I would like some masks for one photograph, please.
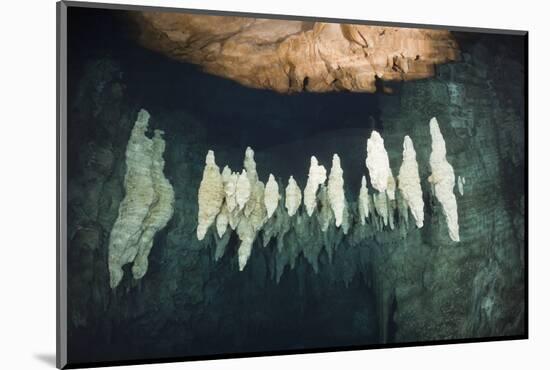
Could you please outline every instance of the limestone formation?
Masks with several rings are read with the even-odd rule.
[[[441,30],[303,21],[157,12],[134,12],[133,17],[141,30],[138,40],[145,46],[181,61],[200,65],[206,72],[234,80],[248,87],[269,89],[284,93],[306,91],[323,92],[344,90],[362,92],[374,92],[376,78],[384,81],[411,80],[433,76],[437,64],[457,60],[460,55],[457,42],[449,31]]]
[[[265,187],[264,200],[265,206],[267,213],[267,218],[271,218],[271,217],[277,208],[280,196],[279,191],[279,187],[277,182],[272,174],[270,174],[268,180]]]
[[[366,177],[362,175],[361,186],[358,199],[358,206],[360,222],[363,225],[365,225],[365,219],[369,217],[370,207],[370,202],[367,185]]]
[[[372,131],[370,138],[367,141],[367,155],[366,162],[372,186],[380,193],[385,192],[388,188],[388,182],[390,177],[393,179],[392,173],[390,168],[388,155],[384,146],[384,141],[377,131]],[[390,189],[390,194],[391,194],[394,189]]]
[[[257,180],[258,182],[258,175],[256,169],[256,165],[254,157],[254,152],[251,147],[247,147],[245,151],[244,168],[246,171],[248,177],[251,184],[254,184]]]
[[[264,200],[265,186],[261,181],[257,181],[254,185],[254,189],[253,189],[247,208],[250,204],[250,213],[245,217],[248,217],[250,224],[255,232],[259,231],[264,224],[267,219],[267,212],[265,207]]]
[[[162,137],[163,131],[159,130],[155,130],[153,140],[152,164],[151,173],[153,181],[153,186],[156,197],[142,226],[143,232],[139,241],[138,253],[135,259],[132,267],[132,271],[134,279],[139,279],[143,277],[147,271],[148,267],[148,257],[152,248],[155,234],[166,226],[169,221],[173,217],[175,196],[173,188],[169,181],[164,175],[164,163],[163,154],[165,150],[165,142]]]
[[[240,241],[238,249],[238,264],[241,271],[246,267],[257,237],[261,237],[259,243],[265,247],[276,238],[277,254],[275,261],[274,274],[278,280],[287,265],[292,268],[301,252],[316,271],[321,251],[324,247],[330,264],[335,250],[342,242],[353,247],[380,232],[389,232],[399,226],[402,237],[406,237],[410,209],[418,228],[423,227],[424,209],[418,164],[413,143],[409,136],[405,136],[403,144],[403,159],[397,179],[393,176],[383,138],[374,130],[367,142],[367,155],[366,164],[374,191],[370,196],[366,176],[362,176],[357,202],[348,203],[345,196],[344,175],[339,155],[334,153],[328,181],[325,168],[319,164],[315,156],[311,157],[307,182],[303,196],[306,213],[298,213],[303,194],[292,176],[288,179],[283,201],[274,175],[270,174],[266,185],[259,179],[254,158],[254,152],[250,147],[246,149],[242,172],[238,175],[225,165],[221,175],[215,161],[213,152],[209,151],[199,192],[199,225],[197,229],[203,237],[211,223],[215,220],[216,233],[208,241],[216,245],[215,260],[221,258],[230,239],[231,230],[235,230]],[[458,240],[458,224],[453,223],[456,218],[456,201],[453,194],[454,176],[452,168],[445,160],[445,144],[434,118],[429,125],[433,141],[430,163],[432,174],[429,179],[433,186],[436,197],[442,205],[452,240]],[[463,184],[464,180],[459,177],[458,184]],[[310,243],[313,237],[319,243]]]
[[[372,185],[376,191],[373,195],[373,201],[376,212],[383,222],[384,227],[390,225],[391,230],[394,228],[392,208],[390,206],[395,202],[395,181],[389,164],[389,160],[387,152],[384,146],[384,140],[377,131],[373,131],[370,137],[367,141],[367,151],[366,166],[367,166]]]
[[[232,212],[237,206],[237,201],[236,194],[238,175],[237,173],[231,171],[231,169],[227,166],[225,166],[222,172],[222,178],[224,186],[225,198],[225,202],[227,206],[227,211]]]
[[[446,158],[446,147],[444,139],[442,135],[436,118],[435,117],[430,120],[430,132],[432,140],[432,150],[429,161],[432,173],[428,179],[433,186],[436,197],[443,209],[448,228],[450,238],[454,241],[459,241],[459,228],[456,198],[454,194],[455,177],[453,168],[448,162]]]
[[[261,185],[261,191],[257,185],[259,181],[258,176],[256,169],[256,164],[254,158],[254,151],[249,147],[247,147],[245,153],[244,166],[244,170],[249,181],[251,193],[249,198],[245,206],[244,211],[244,215],[248,218],[255,208],[259,207],[263,207],[263,182]],[[255,194],[255,192],[261,192],[262,196],[260,200],[259,194]]]
[[[294,176],[290,176],[287,186],[285,190],[285,206],[290,217],[294,216],[301,204],[302,200],[302,193],[299,187],[293,177]]]
[[[216,218],[216,228],[219,238],[222,238],[226,231],[229,224],[229,215],[230,213],[227,207],[227,204],[224,202],[220,211]]]
[[[230,177],[232,172],[230,167],[226,165],[223,169],[221,173],[222,177],[222,179],[224,183],[229,180],[229,176]]]
[[[316,196],[318,188],[322,184],[326,181],[326,170],[324,166],[318,164],[318,162],[315,156],[312,156],[310,162],[310,167],[309,171],[308,178],[304,192],[304,203],[308,216],[311,216],[316,207],[317,201]]]
[[[245,168],[238,177],[236,185],[236,201],[239,211],[243,209],[247,203],[250,197],[251,191],[251,185]]]
[[[420,178],[418,168],[418,164],[416,160],[416,152],[414,148],[412,140],[409,136],[405,136],[403,146],[403,160],[398,177],[398,185],[402,195],[416,222],[416,226],[420,229],[423,225],[424,215],[424,204],[422,196],[422,191],[420,183]]]
[[[213,223],[221,209],[222,204],[225,194],[222,177],[218,167],[215,162],[214,152],[209,150],[206,157],[202,180],[201,181],[198,194],[199,209],[198,213],[197,240],[202,240],[205,236],[208,229]]]
[[[328,181],[328,185],[327,190],[331,208],[334,213],[335,219],[335,225],[340,228],[341,225],[346,201],[345,198],[344,188],[343,171],[341,167],[339,155],[333,154],[332,165]]]
[[[135,280],[143,277],[148,267],[148,255],[153,245],[154,235],[165,226],[173,215],[174,193],[171,185],[164,175],[164,163],[163,156],[165,145],[161,130],[156,130],[153,139],[149,139],[145,134],[147,130],[150,116],[146,110],[141,109],[130,136],[126,151],[126,172],[124,180],[125,197],[119,205],[118,216],[111,230],[108,249],[109,257],[108,262],[111,289],[117,287],[123,276],[122,266],[134,261],[132,270]]]
[[[239,270],[242,271],[246,265],[251,253],[256,234],[250,222],[247,218],[242,218],[237,227],[237,233],[241,242],[241,243],[238,249],[238,258]]]

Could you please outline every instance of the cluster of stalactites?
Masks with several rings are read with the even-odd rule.
[[[239,270],[244,269],[259,231],[268,223],[267,228],[282,227],[281,218],[302,218],[300,211],[303,202],[305,214],[310,219],[316,210],[320,221],[323,225],[322,230],[326,231],[331,223],[347,232],[349,228],[349,214],[345,197],[343,174],[339,156],[335,153],[327,185],[327,175],[325,167],[319,164],[315,156],[311,157],[309,176],[303,194],[294,177],[290,176],[283,195],[280,191],[283,187],[271,173],[266,184],[259,180],[254,159],[254,151],[250,148],[246,148],[242,172],[234,172],[226,165],[221,173],[215,161],[214,151],[209,150],[206,156],[204,171],[198,192],[198,214],[197,237],[200,241],[204,239],[210,227],[214,225],[218,242],[215,258],[219,259],[223,254],[228,240],[228,228],[236,232],[240,240],[238,251]],[[267,234],[275,236],[279,231],[267,230]]]
[[[198,240],[202,240],[211,226],[215,224],[216,232],[216,259],[220,259],[229,240],[229,229],[236,231],[240,241],[238,252],[239,269],[243,270],[251,254],[252,248],[259,232],[263,230],[263,245],[267,245],[272,238],[276,238],[278,252],[285,252],[283,237],[289,242],[298,242],[310,245],[312,222],[317,225],[315,229],[326,235],[318,238],[329,249],[337,245],[345,235],[357,241],[372,235],[372,230],[381,232],[384,228],[395,229],[398,220],[407,228],[410,212],[417,227],[422,229],[424,222],[424,205],[416,153],[412,140],[409,136],[405,136],[403,144],[403,160],[396,180],[393,176],[383,138],[374,130],[367,142],[367,152],[366,165],[372,189],[369,193],[366,176],[362,177],[357,201],[348,203],[345,196],[344,173],[339,155],[334,154],[329,175],[315,156],[311,157],[307,182],[303,192],[292,175],[282,193],[283,185],[272,173],[265,184],[259,180],[252,148],[246,149],[242,172],[234,172],[226,165],[221,173],[216,163],[213,150],[207,153],[203,175],[198,194],[199,207],[197,233]],[[430,164],[433,173],[428,180],[433,184],[435,195],[442,205],[452,240],[458,241],[458,223],[454,193],[454,175],[452,167],[445,159],[445,145],[436,120],[432,119],[429,125],[433,143]],[[316,253],[303,251],[305,257],[316,267],[316,256],[320,250],[317,246]],[[310,228],[309,235],[299,231],[305,228]],[[350,234],[350,229],[359,230]],[[465,182],[459,178],[459,185]],[[295,235],[296,241],[288,235]]]
[[[416,154],[412,140],[409,136],[405,136],[403,144],[403,158],[397,179],[397,198],[396,194],[396,183],[389,165],[389,159],[384,146],[384,141],[378,132],[373,131],[367,142],[367,155],[366,164],[374,191],[373,197],[374,209],[384,225],[394,229],[394,210],[397,209],[405,222],[407,223],[409,211],[412,215],[418,228],[422,228],[424,223],[424,204]],[[453,168],[446,158],[446,146],[436,118],[432,118],[430,122],[430,132],[432,140],[432,149],[429,161],[432,173],[428,179],[432,186],[432,191],[442,207],[448,229],[450,239],[459,242],[459,230],[456,198],[454,194],[455,177]],[[365,179],[363,179],[359,199],[359,210],[363,220],[368,214],[368,192]],[[457,181],[459,194],[463,194],[464,179],[460,176]]]

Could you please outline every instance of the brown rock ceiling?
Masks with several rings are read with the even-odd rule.
[[[419,79],[434,76],[434,65],[456,60],[461,56],[457,43],[449,31],[439,30],[386,27],[363,25],[237,17],[154,12],[140,12],[133,16],[140,28],[139,40],[144,46],[178,60],[199,65],[208,73],[231,79],[249,87],[269,89],[284,93],[304,91],[320,92],[337,91],[374,92],[376,78],[388,81]]]

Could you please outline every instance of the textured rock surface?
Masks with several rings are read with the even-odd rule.
[[[244,217],[239,222],[236,230],[238,235],[241,242],[238,249],[238,260],[239,270],[242,271],[246,265],[250,257],[253,245],[256,235],[256,233],[252,227],[251,222],[248,218]]]
[[[141,30],[139,38],[143,45],[176,59],[200,65],[206,72],[232,79],[248,87],[264,88],[282,92],[346,90],[364,92],[375,92],[375,78],[391,81],[426,78],[434,75],[434,65],[459,59],[458,46],[450,32],[442,30],[414,29],[331,23],[216,16],[151,12],[136,13],[134,17]]]

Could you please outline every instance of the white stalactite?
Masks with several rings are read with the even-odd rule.
[[[279,191],[279,187],[277,182],[271,173],[265,187],[264,200],[265,206],[267,213],[267,217],[269,220],[277,208],[280,197]]]
[[[227,206],[227,211],[231,212],[237,207],[236,190],[237,187],[238,173],[232,172],[228,166],[225,166],[222,172],[222,178],[224,186],[225,198],[225,202]]]
[[[143,277],[148,269],[148,257],[153,245],[154,237],[157,232],[165,227],[173,215],[174,209],[175,196],[173,188],[169,181],[164,175],[164,163],[163,154],[165,150],[165,142],[162,137],[163,131],[159,130],[155,130],[153,139],[152,164],[151,173],[155,195],[155,201],[152,205],[147,216],[144,221],[142,227],[143,231],[138,243],[138,252],[132,266],[132,272],[134,279],[139,279]]]
[[[410,210],[416,222],[416,226],[419,228],[423,227],[424,215],[424,204],[422,196],[422,192],[418,168],[418,164],[416,160],[416,154],[412,140],[409,136],[405,136],[403,146],[403,160],[398,177],[398,185],[407,206]]]
[[[301,204],[302,200],[302,193],[299,187],[293,177],[294,176],[290,176],[287,186],[285,190],[285,206],[290,217],[294,216],[299,208]]]
[[[361,186],[358,200],[359,214],[361,225],[365,225],[365,219],[369,217],[370,206],[369,195],[367,185],[366,177],[362,175]]]
[[[238,177],[236,185],[236,201],[238,206],[238,210],[242,210],[244,208],[250,197],[251,191],[251,185],[247,173],[247,172],[244,168],[242,172]]]
[[[256,207],[263,207],[263,182],[262,185],[262,190],[261,188],[262,195],[261,204],[258,205],[259,197],[253,193],[260,191],[257,185],[259,181],[258,176],[256,169],[256,165],[254,157],[254,151],[249,147],[247,147],[245,152],[244,165],[244,169],[248,178],[250,185],[250,196],[244,208],[244,216],[249,217]]]
[[[312,156],[310,162],[310,167],[309,171],[308,178],[304,192],[304,203],[308,216],[311,216],[316,207],[317,201],[316,194],[319,187],[322,184],[326,181],[326,170],[324,166],[318,164],[318,162],[315,156]]]
[[[373,131],[370,137],[367,141],[367,151],[366,166],[367,166],[371,182],[374,189],[381,193],[386,191],[388,187],[388,182],[390,177],[393,177],[389,164],[389,159],[384,146],[384,141],[377,131]],[[390,193],[388,196],[392,195],[390,189]]]
[[[238,249],[238,256],[239,270],[242,271],[246,265],[249,258],[251,254],[252,248],[254,241],[256,235],[250,222],[247,218],[242,218],[237,227],[237,233],[241,242],[241,243]]]
[[[229,212],[227,206],[228,205],[224,202],[220,211],[216,218],[216,228],[219,238],[222,238],[226,231],[229,223]]]
[[[173,214],[174,194],[172,186],[164,175],[164,164],[163,155],[165,148],[165,143],[162,137],[162,131],[156,129],[152,140],[145,135],[147,129],[150,116],[146,110],[141,109],[131,132],[126,151],[126,172],[124,180],[125,197],[120,203],[117,217],[110,234],[108,249],[108,264],[111,288],[117,287],[123,277],[122,267],[133,261],[132,272],[135,279],[140,279],[146,273],[148,266],[148,256],[153,244],[154,235],[167,224]]]
[[[343,171],[341,167],[339,155],[333,154],[332,165],[328,181],[328,187],[327,187],[329,202],[335,217],[335,224],[338,228],[341,226],[343,217],[346,200],[345,199]]]
[[[259,180],[253,151],[250,147],[246,149],[242,173],[235,173],[226,165],[221,174],[215,162],[214,153],[209,150],[199,192],[199,218],[197,233],[199,240],[203,239],[209,227],[215,220],[217,235],[214,241],[217,245],[216,255],[223,255],[223,248],[231,236],[226,234],[235,229],[240,241],[238,256],[239,270],[243,270],[249,260],[256,237],[261,235],[264,246],[268,245],[273,237],[277,238],[278,253],[286,253],[286,262],[293,266],[297,255],[302,251],[310,263],[315,263],[319,251],[324,245],[327,251],[333,250],[351,232],[350,244],[357,243],[374,232],[389,228],[394,229],[399,221],[407,229],[409,208],[418,228],[423,227],[424,207],[419,171],[414,145],[410,137],[405,135],[403,146],[403,159],[398,176],[394,178],[382,137],[374,130],[367,142],[367,157],[365,161],[373,188],[370,196],[366,176],[362,176],[357,204],[350,203],[354,209],[350,209],[345,197],[343,172],[339,155],[334,153],[328,181],[326,168],[319,164],[315,156],[311,157],[307,182],[303,194],[292,175],[285,189],[284,206],[279,191],[279,185],[271,173],[265,185]],[[455,180],[454,171],[446,159],[446,147],[437,122],[434,117],[430,122],[430,131],[432,138],[432,152],[430,158],[431,175],[429,179],[436,197],[441,204],[452,240],[459,241],[459,232],[456,199],[453,192]],[[147,184],[154,165],[149,163],[147,154],[136,171],[137,175],[147,175],[139,185]],[[310,236],[317,236],[320,231],[322,244],[301,249]],[[154,151],[144,135],[137,144],[140,150],[147,153]],[[303,200],[307,215],[311,217],[317,208],[316,217],[311,220],[303,213],[293,220]],[[165,209],[161,221],[151,221],[163,228],[171,215]],[[367,227],[356,230],[357,216],[362,226],[370,216],[372,229]],[[150,199],[150,194],[143,191],[144,202],[154,208],[155,199]],[[118,260],[135,258],[135,250],[130,248],[127,256],[115,256]],[[460,175],[457,179],[458,191],[463,194],[464,179]],[[283,237],[285,233],[293,246],[283,250]],[[161,153],[155,173],[162,175],[163,163]],[[142,219],[144,211],[135,212]],[[120,272],[113,267],[112,276]],[[287,234],[292,226],[296,233]],[[283,270],[278,266],[278,277]],[[136,223],[149,225],[143,220]],[[333,218],[336,228],[331,227]],[[144,248],[146,256],[149,249]]]
[[[254,152],[251,147],[247,147],[245,151],[244,168],[246,169],[247,175],[252,186],[257,180],[258,182],[258,175],[256,169],[256,163],[254,157]]]
[[[218,167],[215,162],[214,152],[209,150],[206,157],[202,180],[200,184],[198,195],[198,201],[199,205],[197,235],[198,240],[203,240],[209,227],[211,226],[220,210],[225,195],[222,177]]]
[[[454,195],[455,177],[453,168],[448,162],[446,158],[446,146],[437,121],[435,117],[430,120],[430,132],[432,140],[432,150],[429,161],[432,173],[428,180],[433,186],[435,194],[443,209],[447,224],[450,238],[454,241],[459,241],[459,229],[456,196]]]

